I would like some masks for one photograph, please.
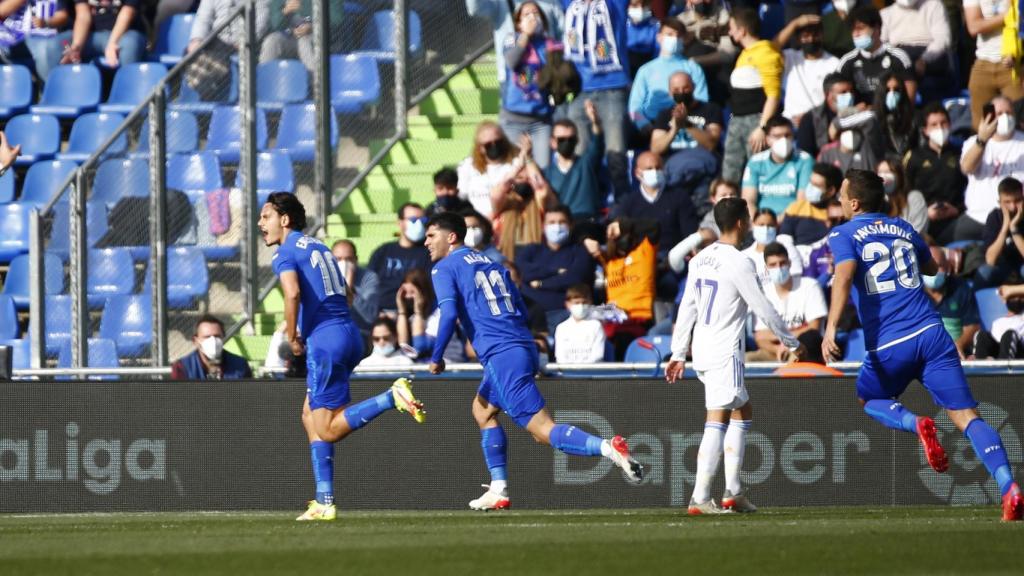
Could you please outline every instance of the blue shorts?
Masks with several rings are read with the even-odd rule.
[[[857,394],[861,400],[894,399],[901,395],[912,380],[919,379],[938,406],[947,409],[964,409],[978,406],[968,386],[956,347],[942,324],[935,324],[917,335],[906,340],[868,353],[860,370],[857,381]]]
[[[307,393],[309,400],[310,409],[324,408],[335,409],[350,403],[349,377],[352,371],[362,358],[363,350],[362,338],[355,324],[351,322],[320,325],[306,341],[307,367]]]
[[[484,366],[485,375],[477,391],[478,395],[502,410],[520,426],[525,428],[534,415],[545,407],[545,401],[536,385],[534,375],[538,368],[537,350],[533,347],[517,347],[490,355]]]

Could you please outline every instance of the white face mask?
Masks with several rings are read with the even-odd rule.
[[[350,262],[346,260],[338,260],[338,266],[342,277],[346,277],[349,271]]]
[[[1014,120],[1013,116],[1007,113],[1003,113],[998,116],[996,129],[997,135],[1004,137],[1012,135],[1014,131]]]
[[[396,346],[392,343],[389,342],[385,344],[374,344],[373,348],[374,350],[374,354],[381,356],[390,356],[396,350]]]
[[[216,336],[210,336],[200,341],[200,351],[210,364],[218,365],[221,359],[223,348],[223,339]]]
[[[841,133],[840,138],[840,145],[845,149],[851,151],[858,151],[860,144],[860,134],[855,131],[848,130]]]
[[[894,174],[890,172],[878,172],[879,175],[883,181],[884,192],[887,196],[892,194],[895,189],[896,183],[896,178]]]
[[[569,310],[572,318],[578,321],[589,318],[592,309],[592,305],[584,303],[578,303],[576,304],[570,304]]]
[[[482,228],[476,227],[468,227],[466,233],[464,240],[465,245],[471,248],[478,248],[482,242],[483,236]]]
[[[650,18],[652,12],[648,9],[643,7],[629,7],[627,12],[630,19],[634,24],[638,24]]]
[[[844,92],[836,95],[836,106],[838,110],[843,110],[853,106],[855,101],[852,92]]]
[[[933,128],[928,134],[929,141],[936,146],[941,148],[945,145],[949,137],[949,130],[942,128]]]
[[[850,0],[833,0],[833,6],[836,11],[847,13],[850,11]]]
[[[405,235],[407,239],[414,243],[418,243],[423,241],[425,237],[425,227],[424,222],[420,219],[415,220],[407,220]]]
[[[896,4],[904,8],[913,8],[916,4],[916,0],[895,0]]]
[[[819,203],[823,197],[824,191],[819,187],[814,185],[809,182],[805,188],[805,196],[807,201],[813,204]]]
[[[643,183],[647,188],[654,189],[658,189],[662,186],[664,179],[664,175],[663,171],[656,169],[649,169],[641,171],[641,176]]]
[[[679,39],[676,37],[662,37],[660,45],[660,55],[663,57],[670,57],[677,54],[679,50]]]
[[[775,240],[777,232],[775,227],[764,225],[765,226],[756,225],[752,227],[753,237],[758,244],[764,245],[769,244]]]
[[[785,159],[789,157],[792,151],[792,141],[788,138],[776,138],[771,146],[771,153],[778,158]]]

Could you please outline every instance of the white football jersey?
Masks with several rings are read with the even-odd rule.
[[[750,308],[778,336],[784,345],[794,351],[799,345],[797,339],[787,330],[783,321],[763,292],[752,261],[731,245],[716,242],[703,250],[690,261],[686,285],[674,331],[672,345],[672,360],[684,360],[692,342],[693,370],[707,370],[721,367],[737,360],[743,361],[745,350],[745,323]]]

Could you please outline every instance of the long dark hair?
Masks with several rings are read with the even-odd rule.
[[[895,177],[895,185],[892,193],[888,195],[889,216],[901,216],[908,204],[908,195],[907,184],[903,165],[898,156],[891,154],[887,154],[879,163],[885,162]]]
[[[883,75],[876,90],[873,105],[874,111],[881,125],[882,129],[886,131],[889,138],[899,137],[901,139],[906,140],[905,147],[909,149],[913,145],[913,141],[916,137],[914,127],[916,118],[914,104],[909,97],[903,77],[897,73],[890,71]],[[897,81],[897,91],[901,96],[895,110],[889,111],[885,104],[886,96],[889,90],[888,84],[893,78]],[[900,150],[894,141],[890,147],[898,154],[907,150]]]

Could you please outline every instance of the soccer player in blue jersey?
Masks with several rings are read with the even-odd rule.
[[[857,394],[867,414],[890,428],[918,434],[930,465],[938,472],[947,471],[948,462],[931,417],[913,415],[897,399],[913,379],[919,379],[937,404],[946,410],[951,420],[965,435],[1002,491],[1003,521],[1020,521],[1024,515],[1024,499],[1013,477],[1001,438],[979,415],[953,341],[944,328],[941,318],[922,288],[921,275],[936,275],[937,267],[926,244],[906,221],[885,215],[883,205],[885,200],[883,180],[873,172],[851,169],[839,190],[844,215],[851,220],[833,229],[828,240],[834,259],[834,275],[831,305],[822,351],[826,359],[837,359],[841,351],[835,342],[837,321],[852,291],[865,336],[867,353],[857,379]]]
[[[486,493],[468,504],[474,510],[497,510],[510,508],[507,480],[506,435],[496,418],[502,410],[519,425],[529,431],[537,442],[550,445],[566,453],[584,456],[604,456],[620,467],[631,481],[638,482],[642,479],[642,467],[631,456],[626,442],[620,435],[606,441],[574,426],[556,424],[544,407],[545,402],[536,385],[534,375],[538,368],[538,353],[527,324],[526,306],[507,270],[484,255],[463,245],[466,229],[464,218],[451,213],[435,214],[428,222],[425,243],[435,264],[431,273],[440,313],[440,321],[430,365],[431,374],[441,374],[445,368],[443,354],[458,319],[477,353],[485,373],[472,406],[472,412],[481,430],[484,457],[491,475],[491,482]]]
[[[294,355],[307,357],[307,393],[302,412],[302,421],[310,442],[316,497],[296,520],[332,520],[337,516],[333,498],[333,469],[334,443],[365,425],[384,412],[393,408],[408,413],[418,422],[426,420],[423,406],[413,395],[409,380],[400,378],[385,392],[350,406],[349,375],[362,358],[363,342],[349,311],[343,275],[329,248],[319,240],[302,234],[307,222],[304,207],[293,194],[273,192],[261,209],[259,227],[267,246],[280,246],[271,261],[284,295],[285,334]]]

